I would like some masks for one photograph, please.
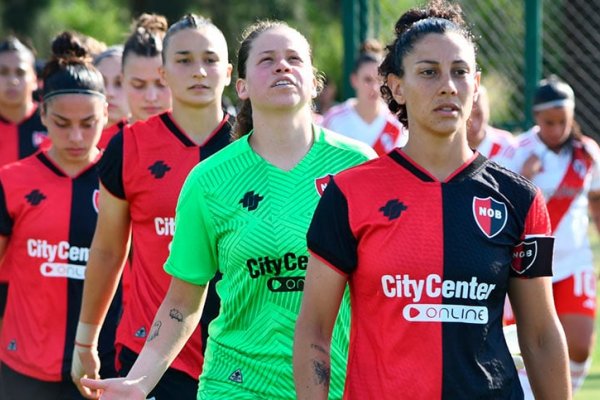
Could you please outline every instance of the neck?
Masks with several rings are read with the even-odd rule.
[[[354,107],[357,113],[365,122],[370,123],[374,121],[378,116],[381,112],[383,104],[381,101],[369,102],[371,101],[356,101]]]
[[[80,160],[69,160],[62,157],[59,151],[58,152],[54,146],[48,150],[47,154],[50,159],[64,172],[71,177],[75,177],[91,164],[96,158],[100,152],[96,147],[93,147],[88,154],[88,156]]]
[[[419,134],[411,131],[410,139],[407,144],[403,149],[404,153],[426,170],[433,176],[440,181],[444,181],[461,166],[471,158],[473,154],[467,143],[465,132],[461,133],[457,132],[449,136],[439,136],[423,134]]]
[[[313,143],[314,137],[312,127],[312,117],[310,108],[306,107],[299,112],[296,112],[292,118],[287,114],[253,112],[253,119],[254,129],[250,140],[250,144],[256,153],[269,162],[279,168],[287,171],[293,169],[308,152]]]
[[[7,105],[2,106],[0,114],[9,121],[13,123],[19,123],[25,119],[32,112],[35,107],[35,103],[33,101],[29,101],[24,104],[20,104],[15,106]]]
[[[202,144],[222,121],[225,116],[220,104],[214,103],[207,106],[199,107],[195,105],[190,105],[173,101],[173,108],[171,113],[175,121],[184,132],[198,145]]]

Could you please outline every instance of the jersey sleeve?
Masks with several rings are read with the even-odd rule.
[[[13,221],[9,213],[6,201],[6,198],[2,182],[0,182],[0,235],[8,236],[12,233]]]
[[[546,207],[544,199],[539,189],[535,196],[526,218],[522,241],[513,248],[513,255],[511,267],[511,277],[532,278],[546,276],[552,276],[553,253],[554,237],[550,236],[551,230],[550,220]]]
[[[123,181],[123,132],[122,130],[111,139],[98,164],[99,176],[102,183],[112,195],[123,200],[126,198]]]
[[[178,200],[175,219],[175,233],[171,244],[169,256],[164,266],[165,271],[169,274],[182,280],[199,285],[206,285],[214,276],[218,268],[217,245],[215,232],[204,195],[192,173],[185,182]]]
[[[349,274],[357,267],[357,249],[358,243],[351,229],[349,219],[348,201],[332,177],[317,206],[307,234],[307,243],[309,251],[315,256],[341,272]]]
[[[600,190],[600,148],[594,139],[584,137],[583,141],[586,152],[590,155],[592,159],[591,174],[591,178],[590,191],[596,192]]]

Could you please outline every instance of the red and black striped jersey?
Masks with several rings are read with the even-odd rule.
[[[0,166],[19,160],[33,154],[47,137],[47,128],[42,124],[40,116],[40,109],[36,106],[32,113],[22,121],[16,124],[7,120],[0,116]]]
[[[230,116],[226,115],[221,123],[202,145],[198,146],[178,126],[168,112],[126,127],[111,140],[100,163],[100,175],[102,184],[115,196],[129,202],[132,230],[132,260],[131,289],[126,292],[126,306],[117,334],[117,344],[125,346],[137,353],[141,351],[156,313],[168,289],[170,278],[162,267],[167,258],[174,230],[174,218],[178,196],[185,179],[194,166],[230,143],[232,123]],[[202,332],[199,327],[171,366],[197,379],[200,373],[203,360]],[[207,304],[217,300],[207,300]],[[203,330],[207,326],[201,323]]]
[[[10,238],[1,267],[10,276],[10,287],[0,343],[0,360],[19,373],[44,381],[70,380],[70,371],[75,333],[79,316],[86,263],[97,219],[99,179],[96,161],[75,177],[68,176],[43,151],[0,169],[0,234]],[[100,337],[99,352],[102,356],[113,350],[118,315],[120,311],[120,293],[111,306]]]
[[[398,149],[388,155],[340,173],[329,184],[317,208],[307,236],[310,252],[340,273],[348,276],[351,296],[352,316],[345,399],[377,399],[396,398],[400,392],[403,398],[452,399],[494,398],[513,399],[523,398],[518,376],[502,332],[502,312],[510,277],[527,278],[551,275],[553,239],[550,235],[549,219],[541,193],[527,180],[502,168],[478,154],[441,183]]]
[[[123,120],[105,128],[102,132],[101,137],[97,145],[98,149],[104,150],[108,145],[111,139],[119,132],[123,129],[127,122]]]

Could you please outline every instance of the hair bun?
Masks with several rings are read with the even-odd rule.
[[[75,34],[71,32],[65,31],[60,34],[53,40],[51,48],[54,57],[58,59],[64,59],[77,58],[83,60],[85,60],[90,57],[88,51]]]

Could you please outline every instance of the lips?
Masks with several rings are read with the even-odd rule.
[[[439,105],[434,108],[434,111],[449,112],[456,112],[460,111],[460,107],[457,105],[453,103],[444,103]]]
[[[284,87],[295,86],[295,82],[291,79],[285,78],[281,79],[279,79],[272,84],[271,87]]]

